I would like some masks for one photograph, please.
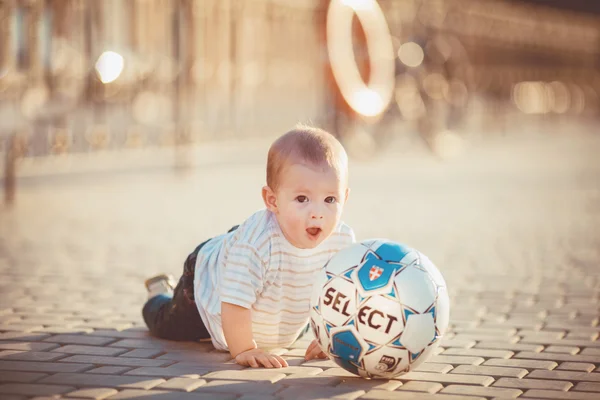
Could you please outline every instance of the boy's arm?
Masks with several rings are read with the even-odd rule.
[[[257,347],[255,341],[253,340],[252,327],[251,310],[231,303],[221,302],[221,321],[224,335],[231,355],[236,361],[239,364],[256,368],[262,366],[269,368],[273,368],[288,367],[287,362],[279,356],[266,353]]]
[[[223,302],[221,305],[221,312],[222,326],[226,341],[232,357],[234,358],[239,354],[245,351],[255,349],[257,346],[253,339],[252,328],[251,311],[243,307],[234,304]]]

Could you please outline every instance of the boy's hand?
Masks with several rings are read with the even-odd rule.
[[[287,367],[288,363],[280,356],[267,353],[260,349],[252,349],[241,353],[236,356],[235,359],[236,363],[245,366],[249,366],[253,368],[265,367],[266,368],[276,368]]]
[[[310,345],[309,345],[305,354],[305,360],[310,360],[316,358],[322,359],[326,359],[328,358],[326,354],[322,351],[317,341],[313,340]]]

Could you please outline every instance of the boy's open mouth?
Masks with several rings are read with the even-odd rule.
[[[312,228],[307,228],[306,230],[309,235],[314,237],[318,236],[321,231],[321,228],[315,227],[310,227]]]

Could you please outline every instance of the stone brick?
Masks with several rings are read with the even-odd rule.
[[[314,367],[323,368],[321,369],[332,368],[337,368],[339,367],[336,363],[329,359],[325,360],[317,359],[313,359],[315,360],[303,361],[302,366]]]
[[[441,374],[422,372],[410,372],[395,378],[402,381],[402,382],[415,380],[418,381],[428,381],[444,383],[468,384],[473,385],[489,386],[495,380],[489,376],[472,375],[450,374]]]
[[[521,378],[528,374],[528,370],[520,368],[501,367],[487,366],[473,366],[461,365],[453,369],[450,373],[468,374],[481,375],[485,375],[495,377],[508,377]]]
[[[43,340],[46,342],[56,343],[71,344],[83,345],[96,346],[102,346],[110,343],[115,341],[115,338],[110,338],[93,336],[85,335],[78,335],[60,334],[48,337]]]
[[[367,391],[376,389],[392,391],[397,389],[403,384],[397,380],[369,379],[365,379],[357,377],[354,378],[346,378],[337,386],[343,387],[348,389],[361,390]],[[307,386],[312,384],[310,380],[307,380]],[[279,382],[285,384],[286,379]],[[290,377],[285,378],[289,379]]]
[[[598,393],[574,392],[571,391],[567,392],[561,391],[543,390],[527,390],[522,397],[531,398],[549,399],[570,400],[598,400]]]
[[[241,394],[264,395],[272,395],[283,388],[280,386],[271,384],[271,383],[263,381],[258,381],[226,380],[212,380],[193,391],[195,392],[206,393],[204,392],[213,393],[228,393],[240,395]]]
[[[420,365],[415,369],[412,371],[421,372],[429,372],[442,373],[446,373],[453,369],[453,366],[449,364],[442,364],[430,362],[424,362],[424,363]]]
[[[574,382],[588,381],[591,382],[600,382],[600,373],[574,372],[576,371],[561,371],[555,370],[551,371],[543,370],[534,370],[529,373],[528,377],[534,378],[556,380],[564,380]]]
[[[42,333],[31,333],[25,332],[14,331],[8,332],[0,333],[0,341],[11,340],[19,340],[28,342],[39,341],[50,336],[50,335]]]
[[[34,382],[46,376],[46,374],[30,372],[6,371],[2,371],[0,374],[0,382],[31,383],[29,382]]]
[[[43,329],[43,326],[39,324],[37,325],[33,324],[19,323],[2,323],[4,324],[0,324],[0,331],[12,331],[31,332],[38,329]]]
[[[20,351],[7,350],[3,351],[0,351],[0,359],[3,360],[33,361],[51,361],[65,357],[65,355],[48,352],[21,351]]]
[[[600,363],[600,355],[598,356],[575,355],[571,355],[556,353],[545,353],[519,352],[513,356],[513,358],[545,360],[558,361],[579,362]]]
[[[178,352],[170,351],[158,357],[161,360],[184,361],[208,363],[224,363],[226,362],[235,363],[233,362],[229,353],[218,352],[212,353],[207,353],[203,351],[192,351]]]
[[[147,399],[150,395],[152,400],[234,400],[238,397],[236,394],[216,393],[199,393],[193,392],[189,393],[174,391],[154,390],[150,391],[142,390],[124,390],[109,398],[112,400],[144,399]]]
[[[595,366],[594,364],[587,363],[567,362],[563,362],[555,369],[560,370],[569,370],[574,371],[591,372],[594,370]]]
[[[86,355],[75,355],[60,360],[60,362],[69,363],[87,363],[103,365],[129,366],[134,367],[158,367],[172,364],[173,361],[152,359],[129,358],[117,357],[110,357]]]
[[[491,387],[484,387],[465,385],[449,385],[443,389],[442,389],[440,393],[447,394],[451,394],[469,396],[474,396],[491,397],[493,396],[509,398],[515,398],[524,393],[518,389],[511,389]]]
[[[465,400],[465,396],[449,395],[440,394],[438,393],[434,394],[419,392],[404,391],[404,392],[395,391],[393,392],[381,390],[371,390],[360,397],[360,399],[379,400],[394,400],[398,399],[407,400]],[[484,397],[475,396],[473,397],[469,396],[467,400],[485,400]]]
[[[576,354],[580,352],[580,350],[578,347],[568,346],[562,346],[552,345],[547,347],[542,351],[549,353],[559,353],[572,354],[572,355]]]
[[[204,370],[209,369],[212,371],[223,370],[243,370],[248,368],[235,363],[229,362],[225,363],[195,362],[177,362],[170,365],[169,364],[169,368],[177,368],[200,369]]]
[[[70,398],[96,399],[101,400],[116,394],[119,392],[115,389],[107,388],[91,388],[89,389],[82,389],[71,392],[64,395],[65,397]]]
[[[500,342],[488,341],[483,341],[476,344],[473,348],[482,349],[492,349],[513,351],[521,351],[540,352],[545,348],[541,345],[535,344],[511,343]]]
[[[520,368],[529,369],[544,369],[551,370],[555,368],[558,364],[553,361],[532,360],[522,359],[516,359],[491,359],[486,361],[481,365],[490,366],[500,366]]]
[[[75,388],[68,386],[39,384],[35,383],[8,383],[6,384],[0,384],[0,394],[11,394],[31,396],[50,396],[62,394],[68,392],[73,391]]]
[[[436,355],[429,358],[427,362],[439,364],[460,365],[479,365],[485,361],[483,357],[467,356],[463,356],[447,355],[444,354],[440,355]]]
[[[95,374],[64,373],[60,373],[41,379],[40,383],[59,384],[66,384],[87,387],[131,388],[148,389],[152,388],[164,382],[164,380],[155,378],[147,377],[122,376]]]
[[[75,345],[64,345],[66,346],[59,347],[52,350],[54,352],[64,353],[71,354],[92,355],[97,356],[115,356],[127,352],[127,350],[115,348],[95,346]]]
[[[137,349],[121,354],[120,353],[120,357],[146,358],[153,358],[159,355],[164,352],[162,350],[150,349]]]
[[[299,385],[304,386],[308,385],[321,386],[335,386],[339,384],[345,380],[341,377],[337,376],[320,376],[301,374],[291,374],[282,379],[278,383],[285,386],[290,386]],[[348,379],[353,379],[351,378],[345,378]]]
[[[273,383],[278,381],[286,377],[285,373],[281,373],[282,369],[247,369],[245,370],[228,370],[211,372],[201,377],[205,379],[224,380],[237,380],[260,381],[267,381]]]
[[[126,375],[149,376],[155,376],[164,378],[186,376],[190,377],[197,378],[201,375],[207,374],[214,371],[209,368],[204,369],[181,367],[169,367],[165,368],[155,367],[143,367],[141,368],[137,368],[127,372]]]
[[[282,391],[277,393],[277,396],[284,399],[306,400],[321,399],[327,399],[331,398],[336,399],[346,399],[350,400],[360,398],[366,398],[364,390],[356,390],[351,388],[337,387],[301,387],[295,386],[283,389]],[[373,390],[373,392],[381,392],[389,395],[395,393],[385,390]],[[395,398],[397,398],[398,394],[397,393]]]
[[[348,371],[339,367],[336,368],[333,368],[327,369],[320,373],[319,376],[331,376],[344,378],[347,377],[353,378],[357,376]]]
[[[37,372],[47,372],[51,373],[64,372],[81,372],[93,368],[94,364],[83,364],[79,363],[67,364],[49,362],[39,363],[41,362],[18,361],[4,361],[0,360],[0,370],[22,371]]]
[[[206,384],[206,381],[202,379],[197,379],[176,377],[168,380],[168,381],[157,386],[158,389],[173,390],[183,391],[188,392],[192,391],[205,384]]]
[[[99,374],[106,374],[119,375],[131,370],[131,367],[106,366],[102,367],[101,367],[86,371],[84,372],[86,373]]]
[[[589,355],[596,356],[600,356],[600,348],[584,348],[581,352],[582,355]]]
[[[572,390],[579,391],[587,391],[600,393],[600,383],[592,382],[580,382],[576,384],[574,389]]]
[[[526,378],[522,379],[512,378],[501,378],[494,382],[493,386],[498,387],[504,387],[522,389],[546,389],[553,390],[566,391],[574,385],[570,382],[562,381],[552,381],[540,379],[532,379]]]
[[[396,389],[398,391],[405,391],[424,392],[432,394],[439,392],[443,388],[442,384],[436,382],[416,381],[410,381],[403,384],[403,385]]]
[[[47,351],[59,347],[57,344],[44,343],[36,342],[0,341],[0,350],[8,350],[31,351]]]
[[[473,348],[467,349],[451,348],[444,351],[441,355],[445,356],[448,355],[478,357],[502,358],[507,359],[512,357],[514,353],[511,351],[502,350],[484,349]]]
[[[476,341],[471,339],[449,338],[443,337],[445,338],[442,338],[440,346],[446,348],[452,347],[465,348],[469,348],[473,347],[476,343]]]

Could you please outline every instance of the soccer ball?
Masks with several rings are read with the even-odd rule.
[[[311,299],[311,328],[322,350],[337,364],[352,373],[367,378],[392,378],[407,372],[424,362],[435,350],[448,326],[449,316],[449,299],[444,279],[432,262],[420,252],[405,245],[384,239],[362,241],[344,249],[334,255],[320,272],[315,283]]]

